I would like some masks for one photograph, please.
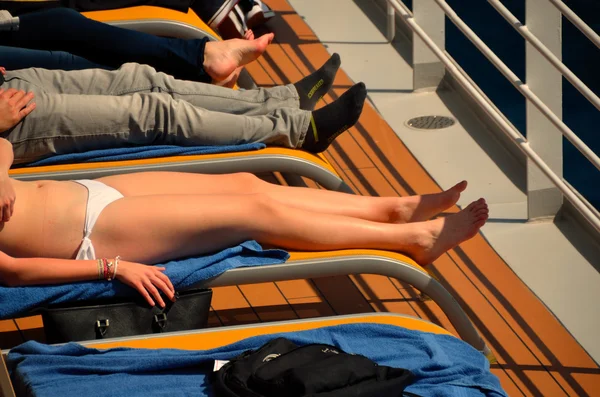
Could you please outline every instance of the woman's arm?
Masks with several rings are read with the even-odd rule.
[[[35,103],[31,102],[34,96],[33,93],[27,93],[13,89],[4,90],[0,88],[0,133],[8,130],[18,124],[21,120],[35,109]],[[8,175],[8,171],[12,164],[14,157],[12,146],[10,142],[0,137],[0,223],[9,221],[13,213],[16,196],[12,183]],[[0,66],[0,73],[3,74],[6,72],[4,68]]]
[[[3,138],[0,138],[0,175],[8,175],[8,171],[10,168],[14,159],[13,149],[12,148],[12,144],[7,140]]]
[[[0,223],[9,221],[14,211],[14,204],[16,199],[16,195],[10,179],[8,173],[14,159],[12,147],[11,143],[5,139],[0,138]]]
[[[58,284],[85,281],[98,280],[98,264],[96,260],[77,260],[46,258],[15,258],[0,252],[0,283],[10,286],[20,286],[46,284]],[[166,268],[145,265],[124,261],[120,261],[117,271],[116,278],[120,281],[134,288],[143,295],[151,306],[155,305],[153,298],[164,308],[164,302],[159,293],[157,287],[170,299],[174,299],[174,288],[167,276],[163,272]]]

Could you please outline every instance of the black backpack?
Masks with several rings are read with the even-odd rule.
[[[310,397],[314,396],[325,397],[397,397],[411,395],[402,391],[411,384],[414,376],[409,370],[382,366],[363,356],[346,353],[334,346],[322,344],[311,344],[300,347],[285,338],[278,338],[266,344],[257,350],[250,350],[233,359],[223,366],[216,374],[214,385],[217,397]]]

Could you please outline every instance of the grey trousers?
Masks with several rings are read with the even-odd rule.
[[[258,142],[292,148],[301,147],[310,122],[311,112],[299,109],[298,93],[293,85],[243,91],[237,91],[208,84],[178,80],[166,74],[157,72],[150,66],[129,63],[114,71],[95,69],[68,72],[33,68],[7,72],[3,89],[14,88],[19,90],[32,91],[35,95],[36,109],[16,126],[0,135],[13,143],[16,164],[33,161],[54,154],[62,154],[135,145],[172,144],[185,146],[196,145],[227,145]]]

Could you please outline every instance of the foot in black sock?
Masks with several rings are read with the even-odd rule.
[[[320,153],[327,149],[330,144],[342,133],[353,126],[358,120],[362,111],[367,92],[364,83],[361,82],[353,86],[347,91],[337,100],[322,108],[312,112],[311,120],[301,149],[314,153]]]
[[[318,70],[310,75],[305,77],[296,83],[294,85],[299,95],[300,108],[304,110],[313,110],[320,98],[324,96],[328,92],[332,85],[336,74],[341,62],[338,54],[334,53],[324,65]]]

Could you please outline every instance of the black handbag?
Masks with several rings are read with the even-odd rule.
[[[158,306],[150,307],[146,301],[139,299],[126,299],[122,298],[98,301],[82,301],[71,303],[54,305],[41,309],[47,344],[60,343],[157,333],[198,329],[206,327],[209,313],[212,295],[212,289],[191,289],[176,293],[176,302],[164,299],[166,305],[164,309]]]

